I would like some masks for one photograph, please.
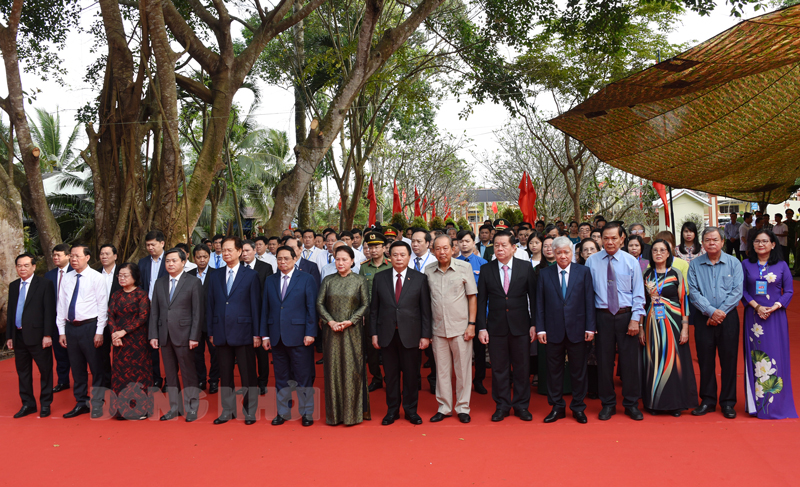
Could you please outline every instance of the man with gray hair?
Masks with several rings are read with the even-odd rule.
[[[721,385],[719,399],[723,416],[729,419],[735,418],[737,360],[740,326],[737,306],[743,294],[743,269],[738,259],[722,251],[725,240],[724,234],[718,227],[705,227],[702,236],[702,244],[706,253],[697,257],[690,262],[688,274],[689,296],[693,308],[689,314],[694,326],[697,356],[700,370],[700,391],[701,404],[691,413],[697,417],[715,411],[717,402],[716,357],[718,352],[721,372]]]
[[[547,361],[547,379],[548,402],[553,409],[543,421],[549,424],[565,417],[566,404],[563,398],[563,378],[566,359],[568,354],[573,393],[570,407],[573,416],[581,425],[587,422],[584,399],[588,391],[586,343],[592,340],[596,331],[595,320],[594,290],[591,272],[588,267],[572,263],[572,242],[566,237],[558,237],[553,242],[557,265],[545,267],[540,271],[536,292],[535,314],[539,340],[545,345]]]

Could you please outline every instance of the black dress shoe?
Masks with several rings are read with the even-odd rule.
[[[722,409],[722,413],[724,417],[728,419],[735,419],[737,414],[733,407],[729,406],[723,406]]]
[[[616,414],[616,408],[612,406],[604,406],[598,416],[598,420],[604,421],[609,420],[612,416]]]
[[[160,377],[153,382],[153,387],[156,388],[161,389],[162,386],[164,382],[163,381]]]
[[[504,411],[497,409],[492,416],[491,419],[492,422],[498,422],[503,421],[504,418],[510,415],[510,411]]]
[[[49,406],[47,407],[43,407],[41,408],[40,417],[43,418],[49,417],[51,413],[51,410]]]
[[[165,378],[163,381],[163,386],[162,384],[161,391],[162,393],[166,393],[167,391],[167,382]]]
[[[211,382],[209,386],[209,394],[214,394],[218,393],[219,387],[218,383],[216,382]]]
[[[72,410],[64,414],[63,417],[67,419],[75,417],[81,415],[90,413],[89,407],[84,405],[76,405]]]
[[[422,418],[417,414],[411,414],[413,415],[409,415],[405,418],[412,424],[417,425],[421,425],[423,422]]]
[[[61,392],[70,388],[69,384],[57,384],[57,385],[53,387],[53,393]]]
[[[387,414],[383,419],[381,424],[384,425],[389,425],[393,424],[396,419],[397,419],[395,415],[391,414]]]
[[[573,411],[572,416],[576,419],[578,423],[582,424],[586,424],[588,421],[587,417],[585,413],[581,411],[579,412]]]
[[[368,388],[368,392],[374,392],[374,391],[383,387],[383,385],[382,381],[378,380],[374,380],[369,384]]]
[[[515,410],[515,413],[521,420],[526,421],[532,421],[532,414],[526,409],[522,409],[518,410]]]
[[[266,395],[266,386],[259,386],[259,395],[263,396]]]
[[[451,416],[449,415],[445,415],[439,412],[438,411],[435,415],[430,418],[429,422],[433,423],[440,422],[446,418]]]
[[[13,417],[16,419],[21,418],[28,415],[33,414],[37,412],[37,408],[36,407],[28,406],[22,406],[22,407]]]
[[[176,410],[171,410],[167,412],[167,413],[160,417],[160,421],[168,421],[178,417],[181,414]]]
[[[473,381],[474,391],[479,394],[484,395],[488,393],[487,389],[483,386],[482,382],[479,382],[475,381],[474,383]]]
[[[674,411],[670,411],[669,414],[674,417],[680,417],[682,412],[681,410],[672,410]]]
[[[197,412],[195,411],[191,411],[187,413],[185,417],[185,422],[192,422],[196,420],[197,420]]]
[[[643,415],[636,405],[631,407],[625,408],[625,414],[629,416],[632,419],[638,421],[643,420]]]
[[[272,421],[271,424],[274,426],[278,426],[284,424],[286,420],[281,415],[277,415]]]
[[[586,398],[591,399],[599,399],[599,395],[598,394],[593,392],[589,392],[588,394],[587,392]]]
[[[714,412],[716,409],[716,407],[705,404],[701,404],[701,405],[694,409],[691,414],[695,416],[702,416],[710,412]]]
[[[96,408],[92,408],[91,413],[91,418],[93,419],[97,419],[102,417],[103,415],[103,411],[102,407],[98,407]]]
[[[305,427],[312,426],[314,422],[312,416],[308,415],[303,415],[301,419],[301,425]]]
[[[469,414],[465,413],[458,413],[458,418],[460,422],[465,424],[470,422],[471,418]]]
[[[207,383],[205,382],[207,381],[201,381],[198,386],[198,388],[202,391],[206,390]]]
[[[566,417],[565,410],[558,408],[553,408],[549,414],[544,418],[543,423],[552,423],[558,420],[558,419],[562,419]]]
[[[321,358],[315,362],[318,365],[320,365],[324,363],[324,358],[325,357]]]
[[[256,423],[256,419],[251,417],[250,418],[246,418],[244,422],[246,426],[247,425],[252,425]]]
[[[234,414],[227,413],[223,411],[223,412],[218,418],[214,420],[213,424],[217,425],[218,424],[223,424],[235,418]]]

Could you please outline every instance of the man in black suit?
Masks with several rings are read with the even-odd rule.
[[[594,291],[591,273],[584,265],[572,264],[573,244],[567,237],[558,237],[553,242],[557,265],[546,267],[540,271],[536,293],[536,324],[539,340],[545,345],[548,371],[547,379],[548,402],[552,407],[550,414],[543,420],[547,424],[565,417],[566,404],[563,398],[563,378],[566,358],[568,353],[573,392],[570,406],[574,419],[583,424],[587,422],[584,399],[588,391],[587,370],[587,345],[593,338],[596,328],[595,322]]]
[[[45,273],[45,277],[52,282],[55,290],[55,297],[57,297],[60,290],[60,286],[63,279],[66,274],[73,271],[69,261],[70,245],[61,243],[53,248],[52,255],[52,259],[56,267]],[[57,381],[53,389],[54,394],[70,388],[70,367],[67,349],[59,346],[52,346],[53,352],[55,358],[56,366]]]
[[[391,271],[380,272],[375,275],[373,281],[369,329],[374,349],[381,349],[384,368],[388,411],[381,424],[389,425],[399,418],[401,392],[400,381],[401,372],[403,377],[402,404],[407,420],[414,424],[422,424],[422,418],[417,414],[418,394],[418,376],[420,369],[421,356],[419,351],[428,348],[432,336],[430,292],[427,276],[407,266],[411,255],[411,247],[403,241],[394,241],[390,247]]]
[[[110,306],[111,300],[111,295],[117,290],[122,288],[118,281],[119,266],[117,264],[117,248],[111,244],[104,244],[100,246],[99,255],[99,259],[102,267],[99,270],[106,284],[106,288],[108,292],[108,301]],[[111,348],[112,342],[110,325],[104,328],[104,339],[103,344],[98,351],[102,362],[103,376],[103,387],[111,389]]]
[[[532,416],[528,409],[530,400],[529,369],[529,349],[536,336],[534,323],[528,307],[535,308],[535,274],[529,262],[514,258],[515,247],[513,235],[506,230],[500,230],[494,235],[493,246],[496,260],[482,265],[478,283],[478,303],[477,326],[479,341],[488,346],[492,364],[492,396],[496,404],[496,410],[491,419],[495,422],[501,421],[510,414],[512,407],[521,420],[532,421]],[[514,397],[512,402],[510,385],[513,376]]]
[[[35,362],[40,374],[40,404],[41,408],[40,417],[50,416],[50,406],[52,402],[53,370],[52,337],[56,335],[56,304],[54,287],[51,281],[34,275],[35,266],[33,254],[25,253],[15,258],[16,268],[19,278],[9,285],[6,339],[8,348],[15,350],[15,363],[19,380],[19,392],[23,405],[13,418],[20,418],[37,412],[33,386],[32,363]]]
[[[152,303],[154,283],[157,279],[167,275],[164,259],[165,235],[159,230],[152,230],[145,235],[145,245],[149,256],[139,260],[138,265],[140,272],[141,280],[140,284],[143,290],[148,293],[148,296]],[[151,349],[151,359],[154,387],[162,389],[162,393],[167,391],[161,377],[160,362],[159,354],[157,349]]]
[[[241,262],[245,267],[254,269],[258,274],[262,289],[267,277],[273,274],[272,267],[268,264],[257,259],[256,257],[255,242],[251,240],[242,240],[242,249]],[[269,378],[269,351],[260,346],[255,351],[257,363],[258,385],[260,395],[266,395],[266,389]],[[244,390],[239,390],[243,394]]]
[[[200,390],[206,390],[206,380],[208,380],[208,389],[210,395],[218,392],[220,373],[215,347],[209,338],[205,314],[205,301],[208,291],[210,281],[207,277],[217,271],[209,265],[211,254],[211,249],[202,243],[193,248],[194,263],[198,266],[186,273],[198,277],[203,285],[201,313],[201,327],[202,331],[198,346],[194,350],[196,371]],[[210,367],[206,369],[205,354],[206,347],[208,348],[210,357]]]

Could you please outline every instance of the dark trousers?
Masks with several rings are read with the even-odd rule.
[[[561,410],[566,409],[566,404],[563,398],[563,388],[565,361],[568,354],[572,389],[572,396],[570,409],[575,412],[583,412],[586,407],[584,400],[588,391],[587,369],[586,342],[571,343],[566,337],[561,343],[548,342],[545,346],[548,369],[547,383],[548,403],[552,406]]]
[[[213,383],[219,383],[220,375],[219,365],[217,357],[216,347],[211,342],[207,333],[204,331],[198,345],[194,350],[195,360],[196,374],[198,381],[207,381]],[[207,346],[210,357],[210,368],[207,369],[205,359],[205,352]]]
[[[378,382],[382,381],[382,375],[380,367],[380,351],[372,346],[372,336],[367,333],[368,325],[368,317],[365,317],[364,325],[363,342],[364,355],[366,359],[367,366],[369,371],[372,376],[372,381]]]
[[[107,389],[111,389],[111,349],[112,345],[111,332],[111,328],[107,325],[104,329],[103,337],[103,343],[101,347],[97,349],[101,363],[103,374],[103,387]]]
[[[69,385],[71,383],[70,378],[70,365],[68,352],[66,348],[62,347],[58,344],[58,338],[57,336],[53,338],[53,353],[56,364],[57,384]]]
[[[158,384],[162,378],[160,366],[160,355],[158,349],[151,349],[150,353],[151,359],[153,379],[154,383]]]
[[[40,376],[40,404],[42,408],[51,406],[53,393],[53,354],[50,347],[43,348],[41,342],[33,346],[26,346],[21,338],[14,342],[15,362],[19,383],[19,392],[23,406],[36,407],[36,401],[34,397],[33,378],[32,368],[35,361]],[[6,326],[15,326],[12,322]],[[55,346],[61,347],[56,342]]]
[[[427,378],[428,382],[432,389],[435,389],[437,379],[436,370],[436,364],[434,356],[433,357],[432,347],[429,346],[428,348],[421,352],[425,355],[430,366],[430,372]],[[421,383],[421,368],[417,373],[417,378],[419,383]]]
[[[632,315],[630,311],[613,315],[604,310],[597,309],[597,333],[595,338],[598,367],[598,387],[599,395],[603,407],[615,407],[617,401],[614,383],[614,365],[616,352],[619,351],[619,367],[622,384],[623,407],[637,407],[641,394],[640,368],[641,354],[638,336],[631,336],[627,334],[628,328]]]
[[[790,254],[789,247],[787,246],[781,246],[782,256],[788,267],[790,264]]]
[[[473,382],[478,383],[482,382],[486,376],[486,346],[475,337],[472,341],[473,343],[473,354],[475,371],[474,374]]]
[[[254,350],[257,363],[257,385],[260,387],[267,387],[270,373],[269,368],[269,364],[270,360],[269,355],[269,351],[264,349],[263,347],[260,347]]]
[[[492,397],[496,404],[496,409],[507,412],[512,408],[515,410],[528,409],[530,400],[529,366],[530,358],[530,339],[528,335],[516,336],[510,335],[502,336],[490,335],[488,346],[492,362]],[[511,395],[511,384],[513,378],[513,401]]]
[[[277,394],[277,413],[284,418],[289,418],[291,409],[289,405],[291,398],[292,389],[296,388],[298,399],[298,407],[300,416],[313,415],[314,409],[314,394],[313,385],[315,378],[314,345],[306,346],[302,345],[294,347],[286,346],[282,341],[271,348],[272,350],[274,371]]]
[[[717,405],[716,357],[719,353],[721,380],[719,399],[720,406],[734,406],[736,402],[736,382],[737,356],[739,344],[740,323],[737,309],[733,309],[719,326],[710,326],[706,325],[708,318],[692,306],[690,313],[695,330],[695,337],[697,356],[700,372],[700,381],[699,392],[701,403],[711,406]]]
[[[252,344],[239,346],[222,345],[216,346],[217,355],[220,369],[222,414],[236,414],[236,401],[234,371],[234,366],[238,365],[242,385],[244,389],[243,402],[243,408],[246,419],[254,419],[258,398],[256,387],[257,380],[254,348]]]
[[[402,405],[406,416],[417,414],[418,396],[418,385],[421,357],[418,347],[410,348],[405,348],[396,330],[389,346],[381,349],[383,360],[386,388],[387,416],[391,414],[397,416],[401,403],[401,372],[402,374]]]
[[[167,343],[160,347],[162,359],[163,359],[165,376],[168,384],[167,389],[170,405],[170,410],[182,413],[189,411],[198,412],[199,390],[193,351],[189,349],[188,344],[184,346],[176,346],[168,336]],[[183,382],[182,386],[177,374],[179,370]],[[183,392],[183,398],[181,398],[181,388]]]
[[[91,372],[92,378],[91,408],[101,408],[104,398],[102,362],[99,351],[94,345],[94,338],[96,330],[96,319],[78,326],[74,326],[66,323],[65,334],[67,341],[67,346],[73,378],[73,393],[78,405],[90,406],[90,400],[88,392],[88,380],[87,365]]]

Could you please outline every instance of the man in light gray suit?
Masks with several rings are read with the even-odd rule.
[[[201,336],[201,318],[203,302],[203,288],[200,278],[183,273],[187,255],[180,249],[175,248],[165,252],[165,265],[168,275],[157,279],[153,292],[149,325],[149,335],[151,346],[155,349],[160,348],[166,376],[170,406],[170,410],[159,419],[166,422],[185,413],[185,422],[191,422],[197,419],[199,392],[193,349],[197,347]],[[178,380],[178,367],[182,378],[184,396],[182,402],[180,384]]]

